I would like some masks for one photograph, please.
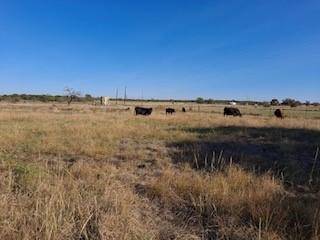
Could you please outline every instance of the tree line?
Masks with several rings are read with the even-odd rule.
[[[51,102],[66,103],[71,104],[72,102],[76,102],[80,103],[100,101],[100,97],[95,97],[89,94],[83,95],[79,92],[69,88],[65,88],[65,95],[34,94],[18,94],[0,95],[0,101],[15,103],[20,102]],[[222,100],[206,99],[199,97],[194,100],[187,100],[165,99],[131,99],[129,98],[125,101],[150,102],[173,102],[171,103],[185,102],[203,104],[228,104],[231,102],[235,102],[241,105],[259,105],[268,107],[269,106],[281,106],[279,105],[295,107],[302,105],[308,105],[319,106],[320,103],[316,102],[308,102],[310,101],[302,102],[291,98],[287,98],[281,101],[277,99],[273,99],[269,102],[265,101],[248,101],[226,100]],[[123,98],[110,98],[111,101],[118,101],[120,102],[124,100]]]
[[[287,98],[281,101],[281,102],[277,99],[272,99],[270,102],[266,101],[247,101],[227,100],[221,100],[205,99],[201,97],[198,97],[195,101],[196,103],[201,104],[228,104],[231,102],[235,102],[236,104],[245,105],[261,105],[266,107],[273,106],[278,106],[282,105],[285,106],[296,107],[301,105],[305,105],[310,106],[308,105],[319,106],[320,104],[320,103],[316,102],[312,102],[312,104],[310,101],[302,102],[291,98]]]
[[[66,102],[70,104],[72,103],[70,102],[91,102],[95,100],[99,100],[101,98],[92,97],[91,95],[87,94],[83,96],[79,96],[73,95],[75,96],[61,95],[50,95],[22,94],[11,94],[9,95],[0,95],[0,101],[10,102],[14,103],[19,102],[48,102],[62,102],[60,103]]]

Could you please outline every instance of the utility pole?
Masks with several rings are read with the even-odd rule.
[[[127,88],[125,85],[124,98],[124,105],[126,104],[127,92],[126,94]]]
[[[116,88],[116,106],[118,103],[118,88]]]

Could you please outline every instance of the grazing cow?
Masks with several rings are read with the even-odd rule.
[[[171,108],[166,108],[166,115],[169,114],[173,115],[171,114],[175,113],[175,109]]]
[[[136,107],[135,108],[135,114],[138,115],[142,115],[146,116],[151,114],[153,109],[152,108]]]
[[[186,112],[186,111],[185,107],[182,107],[182,112]]]
[[[283,119],[284,118],[282,113],[280,109],[276,109],[274,113],[274,115],[278,118]]]
[[[235,116],[239,116],[241,117],[242,115],[239,110],[238,108],[230,107],[225,107],[224,110],[224,116],[229,115]]]

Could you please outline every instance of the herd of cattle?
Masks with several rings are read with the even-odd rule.
[[[239,109],[234,107],[225,107],[224,110],[224,116],[237,116],[242,117],[242,115]],[[142,115],[147,116],[152,114],[153,108],[137,107],[135,107],[135,114],[138,115]],[[282,119],[284,118],[281,110],[279,109],[277,109],[274,111],[274,115],[278,118]],[[177,111],[173,108],[166,108],[165,111],[166,115],[168,114],[172,114],[171,115]],[[182,112],[186,112],[186,110],[183,106],[182,111]]]

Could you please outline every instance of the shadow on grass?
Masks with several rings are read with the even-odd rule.
[[[311,179],[313,185],[320,183],[320,155],[315,162],[315,154],[320,144],[320,132],[315,130],[299,129],[271,128],[233,127],[220,127],[216,128],[186,128],[182,130],[197,134],[197,140],[193,141],[175,142],[168,145],[172,148],[171,157],[175,163],[189,163],[192,167],[211,171],[221,168],[232,160],[232,162],[238,164],[245,169],[260,174],[270,171],[273,174],[282,178],[286,183],[301,184],[308,184]]]

